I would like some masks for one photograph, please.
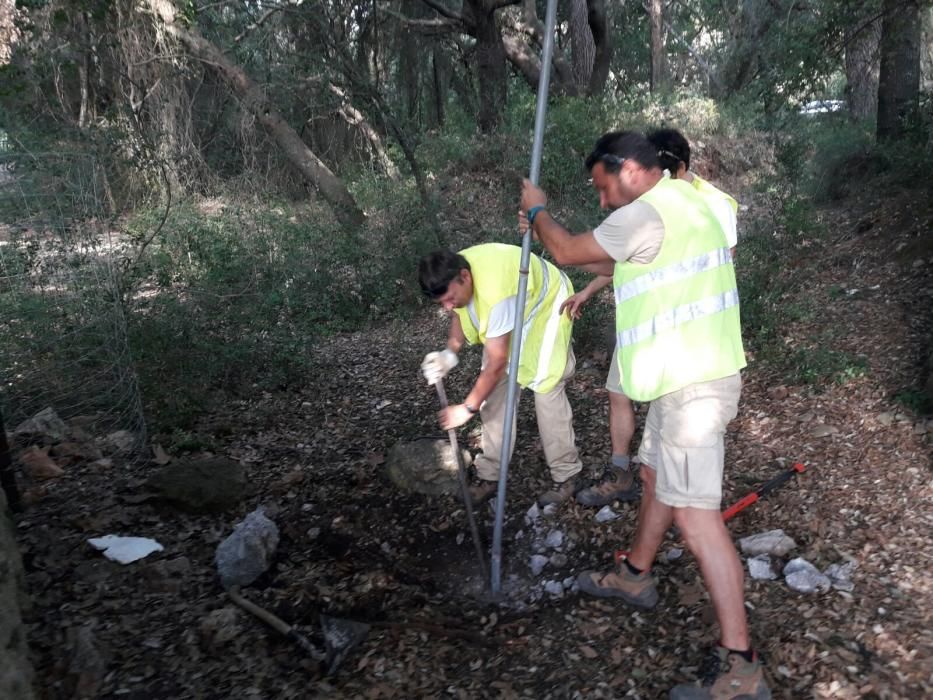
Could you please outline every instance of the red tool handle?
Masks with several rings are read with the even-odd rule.
[[[722,513],[722,520],[726,522],[744,509],[753,504],[790,479],[793,475],[805,472],[805,466],[801,463],[795,463],[792,468],[782,473],[766,482],[755,491],[747,495],[731,506]]]

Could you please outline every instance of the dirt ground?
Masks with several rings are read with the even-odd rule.
[[[692,556],[667,557],[683,544],[669,537],[656,564],[661,602],[649,613],[570,592],[559,599],[540,593],[540,583],[611,565],[613,550],[632,541],[636,506],[618,505],[619,519],[598,524],[593,509],[564,505],[545,526],[563,532],[565,561],[532,577],[526,511],[547,482],[529,396],[521,405],[516,453],[509,478],[503,579],[520,593],[499,606],[483,596],[462,506],[455,498],[401,494],[385,479],[384,453],[398,441],[436,434],[436,394],[419,378],[419,360],[444,339],[445,320],[432,308],[416,319],[330,340],[313,350],[320,369],[315,383],[231,403],[199,426],[216,451],[248,466],[248,495],[234,511],[218,516],[195,516],[133,498],[154,466],[72,467],[17,521],[33,606],[26,614],[42,697],[199,698],[417,697],[656,698],[693,677],[706,647],[717,639],[711,607]],[[781,333],[789,353],[807,337],[864,358],[864,372],[839,382],[796,385],[750,356],[739,414],[728,430],[725,503],[731,503],[793,462],[805,463],[806,473],[729,522],[735,538],[781,527],[799,544],[794,553],[819,566],[855,561],[854,590],[803,594],[777,581],[745,580],[751,631],[776,698],[917,698],[933,696],[933,630],[931,447],[933,423],[893,399],[904,388],[920,384],[931,335],[933,302],[930,198],[902,191],[882,199],[869,191],[818,212],[826,235],[791,260],[775,260],[776,268],[796,281],[784,302],[801,310]],[[232,605],[217,580],[213,559],[216,546],[246,514],[262,503],[282,532],[273,567],[243,593],[320,643],[319,614],[369,623],[371,630],[331,677],[295,644]],[[590,476],[604,465],[609,451],[604,383],[608,347],[583,350],[570,391],[580,447]],[[85,540],[110,532],[156,538],[165,550],[126,567],[106,561]],[[478,365],[475,351],[449,379],[450,399],[462,397]],[[482,509],[480,529],[491,539],[492,511]],[[475,425],[461,432],[463,443],[475,446]]]

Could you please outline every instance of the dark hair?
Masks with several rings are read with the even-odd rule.
[[[615,173],[619,171],[624,160],[633,160],[646,168],[657,168],[660,164],[657,155],[657,149],[651,145],[643,135],[633,131],[608,132],[598,139],[591,154],[587,157],[585,164],[588,171],[592,171],[593,167],[598,163],[602,163],[606,171],[610,173]]]
[[[471,270],[470,265],[466,258],[458,253],[447,250],[436,250],[427,255],[420,260],[418,271],[420,284],[422,291],[433,299],[443,296],[447,292],[450,282],[459,276],[462,269]]]
[[[690,147],[686,138],[677,129],[657,129],[647,134],[648,141],[657,149],[658,155],[662,168],[666,169],[675,176],[680,162],[684,163],[686,169],[690,168]]]

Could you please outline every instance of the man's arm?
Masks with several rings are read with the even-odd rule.
[[[582,307],[590,298],[612,282],[612,277],[603,275],[599,275],[592,280],[584,289],[567,298],[561,305],[559,311],[562,313],[566,310],[570,319],[579,319],[582,315]]]
[[[524,233],[528,225],[526,213],[535,208],[540,208],[533,220],[533,231],[558,264],[579,266],[597,263],[611,263],[615,262],[596,241],[592,231],[574,235],[561,225],[543,208],[547,205],[547,198],[543,191],[525,178],[523,184],[519,217],[520,229]]]
[[[473,387],[463,403],[451,406],[438,412],[442,429],[447,430],[454,429],[468,422],[492,392],[507,370],[509,350],[509,334],[487,339],[484,348],[484,365]],[[466,408],[468,404],[474,411]]]
[[[460,317],[457,313],[451,312],[451,321],[448,333],[447,348],[455,353],[459,353],[466,341],[465,335],[461,325]]]

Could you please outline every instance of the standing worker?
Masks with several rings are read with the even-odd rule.
[[[613,274],[616,305],[618,357],[624,391],[631,399],[650,403],[639,455],[643,487],[637,531],[630,553],[612,572],[583,571],[576,581],[583,592],[602,597],[617,597],[639,608],[654,608],[659,597],[650,568],[667,530],[675,523],[698,562],[720,626],[720,636],[700,685],[679,685],[670,692],[672,700],[742,698],[746,700],[766,700],[771,698],[757,656],[751,647],[744,604],[743,568],[720,513],[725,427],[736,414],[745,360],[740,331],[738,297],[731,257],[723,230],[705,199],[687,183],[663,176],[655,147],[636,132],[612,132],[600,137],[586,162],[602,207],[613,211],[595,230],[573,236],[547,212],[546,193],[526,179],[521,195],[520,226],[525,229],[529,224],[559,265],[587,265],[600,274]]]
[[[599,507],[613,502],[638,500],[640,495],[629,453],[635,429],[635,414],[632,402],[623,392],[618,362],[611,362],[605,386],[609,396],[609,419],[611,458],[600,482],[578,492],[575,498],[581,505]],[[658,129],[647,133],[647,139],[656,148],[661,168],[667,171],[672,178],[686,181],[704,196],[722,226],[733,258],[737,241],[736,217],[738,206],[736,200],[689,170],[691,150],[687,139],[677,129]],[[563,307],[575,319],[581,318],[583,305],[598,292],[612,283],[612,276],[598,276],[583,289],[564,302]],[[619,353],[615,348],[613,358]]]
[[[472,246],[457,253],[440,249],[420,260],[419,279],[423,292],[452,313],[446,348],[426,355],[421,370],[430,385],[441,379],[458,364],[458,354],[464,343],[483,345],[482,370],[463,403],[450,406],[440,412],[441,427],[446,430],[457,428],[479,413],[483,422],[482,453],[474,460],[478,482],[469,488],[475,506],[497,494],[506,404],[511,333],[515,325],[516,291],[518,287],[521,249],[512,245],[494,243]],[[542,505],[562,502],[572,498],[582,466],[575,443],[572,414],[564,385],[574,372],[575,360],[570,344],[572,321],[560,311],[561,305],[574,291],[570,280],[556,267],[533,254],[530,259],[527,300],[525,304],[520,364],[517,370],[518,386],[533,390],[539,433],[553,484],[537,501]],[[512,416],[512,450],[515,443],[515,415]]]

